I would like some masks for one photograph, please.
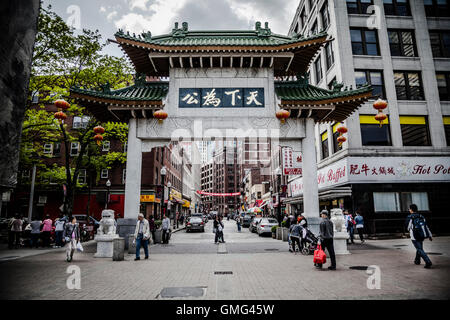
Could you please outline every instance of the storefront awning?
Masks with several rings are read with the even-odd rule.
[[[350,196],[352,195],[351,187],[340,187],[336,188],[319,191],[319,200],[326,200],[340,198]],[[299,203],[303,202],[303,195],[298,196],[286,198],[283,202],[288,204],[292,204]]]

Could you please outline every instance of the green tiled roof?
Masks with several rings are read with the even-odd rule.
[[[122,101],[154,101],[161,100],[167,95],[169,86],[168,82],[141,82],[137,81],[134,85],[124,88],[116,90],[109,90],[109,86],[103,86],[101,90],[84,89],[73,87],[75,88],[71,88],[71,93],[76,93],[84,95],[98,98],[111,99]]]
[[[222,30],[200,31],[192,31],[188,30],[187,23],[183,23],[183,28],[178,28],[177,22],[171,33],[158,36],[152,36],[150,32],[143,33],[140,35],[126,33],[120,30],[114,35],[118,38],[121,38],[149,44],[164,46],[276,46],[310,40],[326,36],[326,32],[318,33],[307,37],[299,35],[291,37],[277,34],[273,34],[266,23],[265,28],[261,27],[260,23],[257,22],[255,30]]]

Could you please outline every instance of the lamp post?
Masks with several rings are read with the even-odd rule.
[[[278,223],[281,228],[281,200],[280,196],[281,192],[281,170],[279,166],[275,171],[275,173],[277,177],[277,185],[278,189],[277,194],[277,209]]]
[[[105,209],[109,208],[108,207],[109,202],[110,194],[111,181],[108,179],[106,183],[107,190],[107,194],[106,199]]]
[[[273,188],[271,185],[269,189],[270,193],[270,209],[272,212],[273,208]],[[272,215],[273,213],[271,212],[270,214]]]
[[[160,214],[160,219],[162,219],[164,211],[165,203],[165,177],[167,173],[166,167],[164,165],[161,169],[160,173],[161,175],[162,193],[162,198]]]

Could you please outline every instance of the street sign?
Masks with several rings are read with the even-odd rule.
[[[292,148],[288,147],[283,147],[282,150],[282,154],[283,174],[286,175],[301,175],[302,173],[302,153],[299,151],[293,151]]]

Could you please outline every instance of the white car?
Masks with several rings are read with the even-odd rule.
[[[276,219],[272,218],[262,218],[260,222],[258,224],[256,228],[256,230],[259,236],[261,236],[264,234],[268,233],[272,233],[272,227],[278,225],[278,221]]]

